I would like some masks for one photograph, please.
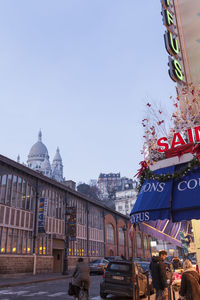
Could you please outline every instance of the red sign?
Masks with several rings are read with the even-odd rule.
[[[169,143],[167,137],[161,137],[161,138],[157,140],[158,152],[164,152],[171,148],[172,149],[176,147],[185,145],[189,143],[191,143],[200,142],[200,126],[198,126],[194,128],[190,128],[182,133],[176,132],[178,133],[174,133],[171,145]]]

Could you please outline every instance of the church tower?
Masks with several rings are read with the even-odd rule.
[[[52,178],[60,182],[63,182],[63,168],[62,159],[60,155],[59,148],[57,147],[56,153],[54,159],[53,158],[52,169]]]

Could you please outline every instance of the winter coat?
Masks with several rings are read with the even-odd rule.
[[[186,299],[187,300],[199,300],[200,298],[200,276],[195,270],[191,268],[192,269],[187,269],[187,270],[183,272],[182,276],[180,292],[179,293],[181,297],[185,297]]]
[[[163,290],[168,286],[167,281],[166,269],[166,265],[165,264],[161,258],[162,257],[157,256],[153,256],[150,264],[150,268],[151,272],[153,285],[156,290]]]
[[[87,289],[89,289],[90,281],[90,273],[88,265],[86,262],[78,262],[75,269],[73,276],[73,285],[80,287],[81,287],[81,282],[83,281],[87,282]]]

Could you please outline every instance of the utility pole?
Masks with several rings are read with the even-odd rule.
[[[133,288],[133,292],[132,299],[135,300],[136,300],[136,274],[135,269],[134,258],[135,254],[134,256],[135,248],[135,231],[134,233],[135,229],[135,223],[134,225],[133,223],[131,232],[132,234],[131,233],[132,241],[132,274]]]
[[[67,194],[65,194],[65,217],[64,215],[65,221],[65,245],[64,254],[63,271],[63,275],[67,275],[68,273],[68,253],[69,243],[68,232],[67,215],[68,211],[67,210]]]

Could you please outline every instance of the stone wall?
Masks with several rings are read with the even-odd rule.
[[[0,255],[0,274],[5,274],[26,273],[33,273],[33,268],[34,260],[32,255],[28,256],[24,255]],[[36,272],[39,273],[48,273],[53,272],[53,257],[51,256],[37,256],[36,265]]]
[[[37,274],[42,273],[49,273],[53,272],[53,256],[37,256],[36,259],[36,272]]]
[[[33,256],[13,255],[0,255],[0,274],[4,274],[23,273],[32,273],[33,271]]]

